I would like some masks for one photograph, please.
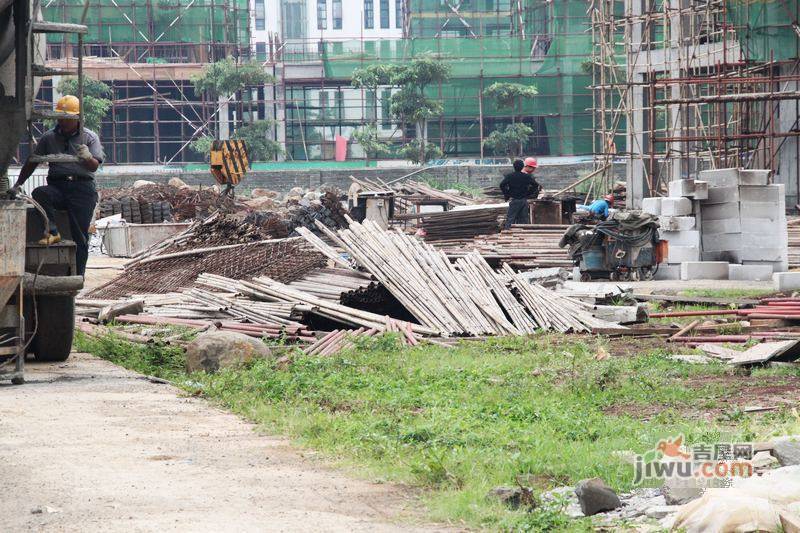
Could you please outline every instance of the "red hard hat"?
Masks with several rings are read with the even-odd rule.
[[[536,159],[532,157],[527,157],[524,161],[525,166],[529,166],[535,169],[536,168],[538,167],[538,163]]]
[[[603,197],[603,198],[610,203],[612,203],[614,202],[614,198],[613,194],[608,194]]]

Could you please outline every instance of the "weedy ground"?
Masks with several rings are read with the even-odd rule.
[[[540,506],[532,511],[511,510],[485,496],[494,486],[524,484],[540,492],[597,476],[619,491],[632,488],[633,469],[620,452],[646,453],[662,438],[683,434],[688,443],[760,440],[774,434],[800,433],[800,420],[788,401],[776,411],[746,415],[736,401],[749,386],[792,391],[800,381],[800,370],[788,367],[758,370],[742,376],[720,363],[692,365],[667,359],[659,348],[619,357],[610,356],[604,338],[543,335],[462,343],[452,349],[431,345],[401,347],[393,335],[359,341],[355,348],[329,357],[307,357],[295,351],[289,364],[262,359],[244,368],[217,373],[185,375],[183,353],[176,348],[132,345],[112,336],[98,340],[77,334],[75,349],[95,354],[132,369],[171,380],[192,394],[199,394],[259,424],[263,431],[287,435],[299,446],[314,449],[334,463],[360,476],[416,486],[431,518],[477,529],[520,531],[584,530],[592,526],[588,520],[570,520],[556,508]]]

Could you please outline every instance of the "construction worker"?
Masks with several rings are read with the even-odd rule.
[[[81,132],[79,126],[79,112],[80,102],[76,96],[66,95],[58,99],[55,111],[70,115],[76,118],[59,118],[55,127],[43,134],[33,151],[35,155],[47,155],[64,154],[77,156],[79,162],[49,162],[47,185],[34,189],[32,196],[42,207],[49,220],[49,226],[39,244],[50,245],[61,241],[59,230],[55,222],[55,209],[68,211],[71,234],[76,244],[77,274],[84,275],[88,255],[89,229],[98,199],[93,174],[103,162],[105,155],[98,134],[85,128]],[[14,186],[10,192],[17,193],[39,164],[28,160],[24,165]]]
[[[524,161],[524,167],[522,171],[528,174],[532,177],[534,185],[531,189],[529,197],[534,199],[538,197],[541,187],[535,179],[533,175],[538,167],[538,160],[532,157],[527,157]]]
[[[538,186],[531,174],[522,171],[526,166],[522,160],[517,159],[513,163],[514,172],[506,175],[500,184],[500,188],[506,200],[509,204],[504,228],[509,229],[513,223],[525,223],[529,216],[528,199]]]
[[[608,216],[609,212],[609,207],[613,206],[614,201],[614,197],[612,194],[608,194],[587,205],[577,205],[576,208],[579,211],[585,211],[589,213],[591,217],[601,220],[605,220]]]

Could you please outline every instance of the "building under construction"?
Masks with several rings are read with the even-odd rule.
[[[730,167],[774,169],[776,183],[785,183],[787,198],[793,206],[797,201],[798,182],[800,95],[797,84],[800,79],[800,50],[799,1],[660,0],[647,2],[635,1],[594,0],[589,3],[593,40],[592,65],[594,96],[594,145],[598,168],[607,168],[614,158],[623,157],[628,161],[628,200],[633,207],[644,197],[658,195],[668,181],[695,176],[699,170]]]

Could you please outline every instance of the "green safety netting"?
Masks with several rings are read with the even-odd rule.
[[[249,45],[248,0],[164,0],[153,2],[146,0],[93,0],[86,19],[89,32],[85,39],[86,43],[127,43],[166,42],[199,43],[209,42],[236,43],[245,46]],[[80,21],[83,3],[76,0],[52,2],[43,9],[44,20],[76,23]],[[61,34],[49,34],[47,42],[61,42],[65,37]]]
[[[496,81],[509,81],[537,86],[539,95],[521,108],[519,115],[544,117],[551,155],[588,154],[592,152],[591,78],[586,69],[592,48],[589,20],[586,16],[586,2],[582,0],[563,0],[549,5],[537,0],[528,12],[540,13],[540,17],[527,21],[532,25],[541,25],[545,8],[550,10],[553,35],[552,41],[543,42],[540,32],[528,31],[525,37],[511,35],[453,38],[416,37],[411,39],[335,42],[323,43],[320,54],[326,78],[338,80],[349,80],[354,70],[375,63],[401,63],[421,54],[432,53],[445,59],[451,66],[452,79],[441,87],[430,88],[431,97],[441,97],[444,105],[444,130],[436,120],[429,125],[430,138],[469,139],[453,149],[459,153],[479,153],[478,133],[479,97],[481,91]],[[496,109],[490,99],[484,98],[483,117],[509,117],[509,111]],[[422,4],[433,11],[438,1],[424,0]],[[422,17],[427,25],[434,18],[441,25],[443,18]],[[412,9],[422,10],[417,2],[412,2]]]
[[[727,6],[730,22],[735,25],[739,40],[746,49],[749,59],[756,61],[781,61],[800,57],[800,36],[796,26],[800,12],[800,0],[728,0]]]

